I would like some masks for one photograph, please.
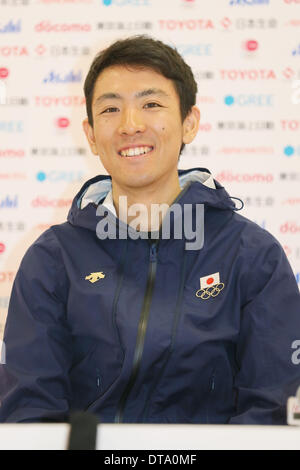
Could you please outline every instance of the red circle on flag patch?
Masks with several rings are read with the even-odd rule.
[[[210,284],[213,283],[214,279],[211,277],[212,278],[208,278],[206,282],[208,283],[206,284]]]

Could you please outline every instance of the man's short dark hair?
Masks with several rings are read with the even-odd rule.
[[[86,101],[86,106],[89,125],[93,126],[92,106],[93,94],[96,80],[102,71],[106,68],[115,65],[127,65],[145,67],[151,68],[167,78],[172,80],[180,101],[180,111],[182,122],[191,110],[192,106],[196,104],[197,85],[190,67],[183,59],[176,49],[164,44],[162,41],[154,39],[146,35],[138,35],[116,41],[107,48],[99,52],[92,63],[84,84],[84,90]],[[185,144],[181,145],[180,154],[185,146]]]

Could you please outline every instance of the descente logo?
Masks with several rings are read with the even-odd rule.
[[[76,23],[68,24],[64,23],[58,24],[53,24],[49,21],[42,21],[35,26],[35,31],[38,32],[48,32],[46,33],[53,32],[90,32],[91,30],[91,25],[89,24],[82,24]]]

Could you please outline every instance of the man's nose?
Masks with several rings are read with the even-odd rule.
[[[137,110],[132,108],[124,110],[123,109],[121,116],[121,120],[119,128],[119,133],[122,134],[133,135],[138,132],[144,132],[146,128],[146,127],[142,119],[141,113]]]

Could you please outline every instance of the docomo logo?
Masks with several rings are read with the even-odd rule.
[[[245,48],[249,51],[254,51],[258,49],[258,42],[255,40],[247,40],[245,44]]]
[[[96,215],[102,217],[96,227],[96,233],[98,238],[102,240],[107,239],[125,239],[130,238],[134,240],[139,239],[149,239],[149,227],[151,227],[151,239],[168,239],[172,238],[177,239],[186,239],[193,242],[185,243],[185,250],[197,250],[202,249],[204,242],[204,204],[198,204],[195,205],[187,204],[182,205],[175,203],[171,207],[167,204],[151,204],[149,213],[146,205],[140,204],[127,205],[127,196],[119,196],[119,223],[117,227],[115,218],[107,208],[101,204],[97,208]],[[171,218],[172,220],[172,237],[171,234]]]
[[[0,254],[4,252],[6,248],[4,243],[1,243],[0,241]]]
[[[280,226],[280,232],[283,233],[288,233],[295,234],[300,232],[300,225],[297,225],[297,222],[286,222]]]
[[[7,78],[9,74],[9,70],[7,68],[3,67],[1,68],[0,69],[0,79],[2,79]]]
[[[211,20],[201,19],[191,19],[187,20],[159,20],[159,23],[160,29],[174,30],[176,29],[181,30],[185,30],[214,29],[214,26]]]
[[[38,32],[58,32],[62,33],[67,32],[90,32],[91,30],[91,25],[89,24],[80,24],[76,23],[68,24],[63,23],[61,24],[51,24],[50,21],[42,21],[35,26],[35,31]]]
[[[38,208],[40,207],[44,208],[46,207],[57,208],[61,208],[70,207],[72,203],[72,199],[49,199],[45,196],[37,196],[31,203],[31,204],[34,208]]]
[[[62,128],[66,128],[70,125],[70,121],[69,119],[65,117],[61,117],[56,120],[56,123],[57,127]]]
[[[268,173],[269,174],[262,174],[258,173],[254,174],[234,174],[228,171],[223,171],[216,176],[216,180],[220,182],[224,182],[224,181],[228,182],[257,183],[272,183],[274,179],[273,175]]]

